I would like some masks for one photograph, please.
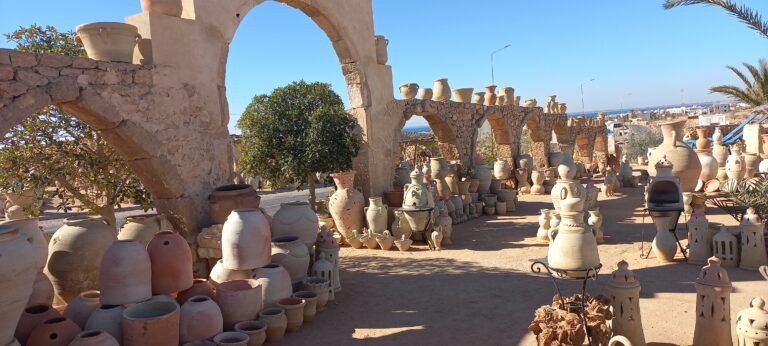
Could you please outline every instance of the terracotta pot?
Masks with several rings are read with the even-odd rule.
[[[303,318],[304,322],[311,322],[314,318],[316,314],[317,310],[317,306],[318,296],[316,292],[310,291],[301,291],[294,293],[292,297],[294,298],[304,300],[305,304],[303,311]]]
[[[32,293],[27,304],[27,306],[46,304],[50,305],[53,304],[54,293],[54,289],[52,284],[49,278],[43,273],[38,273],[33,285]]]
[[[374,36],[376,51],[376,57],[378,65],[386,65],[388,60],[388,48],[389,40],[384,37],[386,36],[379,35]]]
[[[485,94],[485,92],[476,92],[473,94],[472,103],[480,105],[484,104]]]
[[[419,89],[419,85],[415,83],[409,83],[405,84],[402,84],[399,88],[401,94],[404,99],[413,99],[417,96]]]
[[[686,119],[658,123],[661,127],[664,138],[663,143],[654,150],[649,161],[648,171],[651,176],[656,176],[655,163],[662,159],[662,156],[666,155],[667,159],[673,163],[673,170],[672,174],[680,178],[680,184],[683,192],[693,192],[698,182],[698,179],[701,172],[701,163],[693,150],[682,141]]]
[[[419,99],[426,100],[431,100],[433,97],[433,90],[430,88],[422,88],[421,90],[420,88],[418,95]]]
[[[492,106],[496,105],[497,99],[497,95],[496,97],[495,91],[497,87],[496,85],[490,85],[485,87],[486,92],[485,103],[486,106]]]
[[[224,268],[238,270],[247,270],[261,267],[269,263],[271,254],[270,247],[270,241],[271,235],[269,222],[260,209],[235,209],[230,215],[224,225],[222,232],[222,256]]]
[[[120,345],[116,338],[108,333],[104,331],[100,330],[89,330],[79,333],[76,338],[68,346],[118,346]]]
[[[328,204],[332,216],[339,232],[346,238],[352,236],[352,230],[362,231],[364,223],[363,212],[365,201],[362,192],[354,187],[354,179],[355,171],[346,171],[348,172],[333,173],[331,175],[336,185],[336,191],[330,196]]]
[[[87,322],[93,312],[101,306],[100,297],[100,291],[91,290],[82,293],[68,304],[64,312],[63,316],[67,318],[76,324],[82,329],[85,328]]]
[[[27,345],[42,346],[67,346],[74,340],[81,331],[81,329],[72,321],[64,317],[55,317],[44,321],[33,330],[28,339]]]
[[[193,280],[193,285],[189,289],[182,291],[177,294],[176,301],[181,305],[185,303],[188,299],[194,296],[206,296],[210,298],[215,298],[215,289],[213,285],[206,279],[199,278]],[[228,279],[223,281],[229,281]]]
[[[246,279],[250,278],[253,273],[253,270],[232,270],[225,268],[223,264],[223,260],[218,260],[216,264],[212,269],[209,277],[209,281],[212,285],[217,286],[222,283],[231,280]]]
[[[177,303],[173,302],[144,302],[133,305],[124,311],[122,320],[123,346],[161,346],[178,345],[180,340],[180,309]]]
[[[515,89],[511,87],[504,87],[500,89],[498,94],[499,96],[497,100],[497,105],[512,105],[514,104],[515,94]],[[504,99],[502,103],[501,96],[504,96]]]
[[[122,341],[122,328],[121,324],[123,312],[126,310],[122,305],[103,305],[95,310],[88,319],[83,329],[87,331],[92,330],[102,330],[109,334],[117,340]]]
[[[310,261],[309,252],[306,246],[300,242],[299,238],[295,236],[281,236],[272,238],[272,263],[280,264],[287,270],[293,283],[298,283],[306,277],[309,267]]]
[[[451,89],[448,83],[448,79],[439,79],[434,81],[433,92],[433,96],[432,100],[437,101],[449,101],[451,98]]]
[[[122,227],[121,227],[117,236],[118,240],[134,240],[139,242],[146,247],[155,235],[162,230],[164,216],[160,214],[144,214],[142,215],[128,216]]]
[[[260,197],[254,189],[252,185],[248,184],[221,185],[212,191],[208,198],[211,217],[216,224],[221,224],[225,222],[232,211],[236,209],[245,209],[258,208],[260,203]]]
[[[327,303],[329,299],[329,288],[330,282],[327,278],[311,276],[313,277],[306,277],[302,283],[302,289],[305,291],[309,291],[314,292],[317,296],[317,300],[316,309],[320,311],[324,310]]]
[[[470,103],[472,100],[472,96],[474,89],[472,88],[460,88],[456,89],[452,90],[453,101],[463,103]]]
[[[757,154],[751,153],[745,153],[744,156],[745,169],[744,174],[744,178],[747,179],[753,178],[757,172],[761,159]]]
[[[280,208],[273,216],[271,224],[271,231],[272,237],[287,236],[295,236],[299,237],[301,242],[307,246],[307,248],[311,248],[316,240],[318,229],[318,217],[307,202],[292,202],[288,203],[281,203]]]
[[[167,294],[179,292],[192,287],[193,283],[192,255],[191,250],[187,242],[182,236],[177,233],[169,231],[164,231],[156,234],[147,247],[151,262],[152,288],[152,294]]]
[[[263,321],[253,320],[251,321],[245,321],[237,323],[234,328],[235,331],[246,334],[249,337],[248,346],[260,346],[266,341],[266,337],[267,323]]]
[[[13,335],[22,345],[26,345],[27,341],[33,330],[43,323],[45,321],[57,317],[61,317],[61,314],[50,305],[34,305],[26,308],[22,314],[19,320]]]
[[[218,286],[215,299],[221,310],[225,330],[231,330],[237,322],[251,320],[255,319],[262,307],[263,293],[264,288],[258,280],[252,279],[246,279],[242,280],[234,280],[225,282]]]
[[[474,178],[479,179],[479,183],[478,187],[476,191],[481,195],[490,193],[490,189],[491,181],[493,178],[493,173],[487,166],[483,165],[478,165],[474,167]]]
[[[181,342],[189,342],[197,340],[208,340],[212,338],[223,331],[223,319],[222,312],[218,305],[210,298],[206,296],[196,296],[191,298],[181,306],[180,327],[180,336]]]
[[[709,149],[711,142],[708,138],[708,127],[697,127],[696,130],[698,137],[697,141],[696,142],[696,149],[703,150]]]
[[[276,342],[282,340],[287,329],[287,318],[285,312],[282,308],[265,308],[259,315],[259,320],[264,322],[267,324],[266,335],[266,342]]]
[[[18,228],[20,237],[25,238],[32,245],[36,260],[36,267],[38,271],[42,271],[46,264],[48,257],[48,245],[43,233],[39,225],[39,218],[27,218],[25,219],[15,220],[2,222],[0,224],[4,224],[16,226]]]
[[[272,263],[259,269],[254,273],[253,278],[257,280],[261,284],[263,296],[263,307],[275,307],[278,300],[291,296],[292,292],[292,285],[290,275],[286,269],[281,265]]]
[[[303,299],[291,298],[284,298],[278,301],[277,305],[284,310],[287,318],[287,332],[294,332],[298,330],[303,323],[303,311],[306,304]]]
[[[138,241],[115,241],[105,254],[101,262],[100,285],[100,298],[101,304],[112,305],[120,305],[138,303],[152,298],[152,267],[150,257],[147,251]]]
[[[98,289],[99,285],[100,265],[102,258],[109,247],[116,238],[116,231],[99,217],[79,216],[65,219],[63,226],[56,231],[49,243],[49,257],[45,272],[51,280],[57,296],[62,300],[67,302],[75,298],[81,292]]]
[[[77,35],[76,40],[81,41],[87,53],[89,58],[101,61],[110,61],[131,63],[133,60],[134,49],[138,41],[141,37],[138,33],[138,27],[129,24],[116,22],[99,22],[80,25],[76,28]]]
[[[716,178],[718,168],[718,164],[716,160],[708,150],[701,150],[697,149],[696,152],[702,167],[701,173],[699,176],[699,180],[706,182]]]
[[[143,12],[167,15],[167,16],[180,17],[182,13],[183,8],[181,0],[141,0],[141,7]]]

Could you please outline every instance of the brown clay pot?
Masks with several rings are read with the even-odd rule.
[[[38,273],[33,285],[32,293],[27,303],[27,307],[34,305],[46,304],[51,305],[53,304],[54,294],[54,290],[53,285],[47,275],[43,273]]]
[[[177,294],[176,300],[181,306],[190,298],[194,296],[206,296],[212,299],[215,297],[215,289],[211,283],[206,279],[197,278],[193,280],[193,285],[189,289],[182,291]]]
[[[282,308],[285,312],[287,319],[287,332],[294,332],[298,330],[303,323],[303,315],[304,307],[306,304],[303,299],[293,298],[285,298],[278,301],[278,307]]]
[[[260,203],[260,197],[250,184],[234,184],[232,185],[225,185],[217,187],[208,197],[211,217],[216,224],[223,224],[231,212],[236,209],[247,208],[258,208]]]
[[[123,312],[123,317],[121,322],[123,335],[123,346],[161,346],[178,345],[180,340],[180,310],[178,304],[174,302],[155,301],[135,304]]]
[[[81,330],[74,322],[64,317],[55,317],[44,321],[33,330],[28,340],[27,345],[34,346],[66,346],[75,339]]]
[[[151,262],[151,281],[153,294],[169,294],[189,289],[193,284],[192,253],[187,241],[177,233],[169,231],[163,231],[156,234],[154,238],[150,241],[147,247]]]
[[[497,96],[495,93],[495,91],[497,87],[496,85],[490,85],[485,87],[486,91],[485,100],[485,105],[488,106],[495,106],[497,101]]]
[[[167,15],[167,16],[180,17],[182,13],[183,9],[182,2],[181,0],[141,0],[141,7],[143,12]]]
[[[262,321],[255,320],[251,321],[244,321],[240,322],[235,325],[234,330],[238,332],[243,333],[249,336],[248,346],[260,346],[266,341],[266,337],[267,323]]]
[[[697,127],[696,130],[698,138],[696,141],[696,149],[701,150],[705,150],[710,148],[711,142],[708,138],[708,130],[710,130],[706,127]]]
[[[138,241],[131,241],[117,240],[111,245],[102,259],[100,273],[101,304],[110,305],[121,305],[137,303],[152,298],[152,287],[151,260],[147,251]]]
[[[244,280],[235,280],[224,282],[217,288],[216,297],[216,302],[219,306],[222,312],[225,330],[231,330],[237,322],[255,319],[262,307],[263,295],[262,290],[262,286],[256,279],[246,279]]]
[[[222,313],[218,305],[210,298],[206,296],[196,296],[191,298],[181,307],[180,330],[180,337],[182,343],[198,340],[205,340],[210,339],[223,331],[223,320]]]
[[[45,321],[52,318],[61,317],[60,313],[49,305],[35,305],[26,308],[20,318],[14,334],[14,337],[23,345],[25,345],[30,335],[34,329]]]
[[[63,315],[76,324],[82,329],[85,327],[87,321],[93,312],[101,306],[100,299],[100,292],[93,290],[83,292],[70,302],[66,308]]]
[[[108,333],[101,330],[87,330],[77,335],[77,337],[67,346],[119,346],[118,342],[113,336]]]

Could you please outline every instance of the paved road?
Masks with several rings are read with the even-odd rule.
[[[281,203],[296,201],[307,201],[309,197],[309,190],[295,191],[290,191],[280,190],[278,191],[264,191],[259,193],[262,197],[260,206],[269,214],[272,215],[277,212]],[[84,213],[45,212],[41,219],[40,224],[46,232],[52,232],[61,227],[65,218],[76,215],[83,215]],[[116,213],[118,225],[122,225],[126,217],[145,213],[144,211],[137,207],[131,207],[122,209]],[[331,188],[318,188],[316,192],[318,200],[326,199]],[[153,209],[146,213],[155,212]]]

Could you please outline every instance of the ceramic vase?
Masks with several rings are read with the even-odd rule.
[[[388,61],[388,48],[389,40],[384,37],[386,36],[379,35],[374,36],[374,41],[376,49],[376,57],[378,65],[385,65]]]
[[[485,94],[485,92],[475,92],[472,99],[472,103],[480,105],[484,104]]]
[[[27,306],[46,304],[50,305],[53,304],[54,294],[54,289],[52,284],[48,276],[43,273],[38,273],[34,282],[33,286],[32,293],[27,303]]]
[[[676,253],[677,249],[676,239],[670,230],[670,217],[664,217],[658,216],[653,219],[657,230],[652,245],[653,252],[661,262],[672,262]]]
[[[284,310],[287,320],[287,332],[294,332],[298,330],[303,323],[303,312],[305,304],[306,304],[304,300],[296,298],[283,298],[277,302],[278,307]]]
[[[481,195],[490,193],[490,185],[493,178],[493,172],[487,166],[483,165],[474,166],[474,178],[480,179],[478,185],[477,192]]]
[[[266,337],[267,323],[263,321],[253,320],[251,321],[245,321],[237,323],[234,328],[234,331],[246,334],[249,337],[248,346],[261,346],[266,341]]]
[[[684,128],[686,121],[685,119],[659,123],[664,137],[663,143],[654,150],[649,162],[654,163],[660,161],[664,155],[673,165],[673,175],[679,177],[682,192],[693,192],[698,182],[698,178],[701,172],[701,163],[693,150],[683,142]],[[647,167],[648,173],[652,176],[656,175],[656,168],[652,165]]]
[[[27,345],[42,346],[67,346],[73,341],[82,330],[72,321],[64,317],[55,317],[44,321],[34,329],[27,340]]]
[[[76,337],[68,346],[119,346],[120,344],[115,337],[104,331],[100,330],[87,330],[78,334]]]
[[[164,216],[160,214],[144,214],[142,215],[128,216],[119,231],[117,237],[118,240],[134,240],[139,242],[146,247],[155,235],[162,230],[164,220]]]
[[[588,211],[589,217],[587,223],[592,229],[596,240],[598,244],[602,243],[604,242],[603,223],[602,216],[600,213],[599,208],[597,208]]]
[[[237,270],[251,270],[265,265],[270,263],[271,249],[270,251],[271,237],[270,225],[268,220],[260,209],[234,209],[224,224],[221,237],[223,266],[228,269]]]
[[[550,228],[550,210],[546,209],[541,209],[540,211],[541,213],[538,219],[539,223],[539,227],[537,233],[537,240],[541,242],[549,242],[549,237],[548,233]]]
[[[353,230],[362,231],[364,224],[364,214],[363,209],[365,205],[365,201],[362,193],[353,186],[355,171],[349,171],[345,172],[330,174],[336,184],[336,190],[329,199],[329,209],[339,232],[346,238],[351,236]]]
[[[451,97],[451,89],[448,83],[448,79],[439,79],[434,81],[433,90],[433,95],[432,100],[437,101],[449,101]]]
[[[264,322],[267,324],[266,335],[266,340],[268,343],[275,342],[282,340],[287,329],[287,318],[285,312],[282,308],[265,308],[259,315],[259,320]]]
[[[169,294],[183,291],[193,286],[192,252],[187,242],[182,236],[177,233],[169,231],[164,231],[156,234],[147,247],[151,262],[152,286],[152,290],[153,294]]]
[[[587,273],[587,269],[597,267],[600,263],[597,242],[593,233],[584,223],[583,202],[579,197],[570,197],[561,201],[561,221],[556,230],[550,230],[550,244],[547,257],[549,265],[553,268],[565,271],[564,275],[575,278],[583,278]]]
[[[151,261],[148,252],[138,241],[115,241],[102,258],[100,276],[100,298],[101,304],[116,305],[132,304],[148,300],[152,297],[152,280]]]
[[[318,296],[315,292],[309,291],[299,291],[293,294],[292,298],[300,299],[304,301],[305,303],[303,311],[303,320],[306,324],[306,322],[311,322],[314,318],[316,314],[317,310],[317,304]]]
[[[225,268],[223,264],[223,260],[218,260],[214,266],[211,270],[208,281],[214,286],[218,286],[220,284],[227,281],[241,279],[247,279],[251,277],[254,271],[250,270],[232,270]]]
[[[63,316],[74,322],[76,324],[81,328],[85,328],[88,320],[94,311],[95,311],[101,306],[100,299],[100,291],[87,291],[82,293],[68,304],[64,312]]]
[[[707,182],[717,177],[718,164],[716,160],[708,150],[701,150],[697,149],[696,152],[702,167],[701,172],[699,176],[700,181]]]
[[[49,259],[45,272],[51,280],[58,298],[66,302],[70,301],[82,292],[99,288],[99,273],[101,260],[107,250],[116,238],[116,231],[99,217],[80,216],[65,219],[63,226],[56,231],[48,245]]]
[[[472,88],[458,88],[452,90],[453,101],[461,103],[470,103],[472,98],[472,96],[474,89]]]
[[[262,309],[263,293],[264,288],[259,280],[253,279],[246,279],[242,280],[235,280],[224,282],[217,288],[215,300],[221,310],[225,330],[231,330],[236,323],[255,319],[259,311]]]
[[[242,209],[259,208],[261,198],[251,184],[233,184],[220,186],[214,189],[208,197],[208,201],[211,217],[215,224],[224,224],[231,212],[236,209]]]
[[[223,316],[220,307],[210,298],[206,296],[196,296],[191,298],[181,306],[180,315],[180,338],[182,343],[198,340],[209,340],[223,331]],[[256,318],[256,312],[252,318]]]
[[[27,340],[34,329],[46,320],[61,316],[61,314],[51,306],[47,304],[42,305],[36,305],[25,308],[18,321],[15,331],[13,335],[20,344],[25,345],[27,344]]]
[[[545,176],[543,172],[538,170],[531,171],[531,177],[533,184],[530,189],[530,193],[534,195],[541,195],[545,194],[545,190],[543,185]]]
[[[450,187],[446,179],[449,171],[448,162],[442,157],[430,158],[430,165],[434,181],[435,181],[438,195],[439,195],[439,199],[448,199],[451,193]],[[403,206],[413,206],[412,202]],[[418,205],[421,206],[425,206],[423,202]],[[419,196],[419,200],[424,198]]]
[[[377,234],[380,234],[387,230],[388,212],[388,207],[384,205],[381,197],[373,197],[369,199],[369,206],[364,209],[369,229],[370,230]]]
[[[176,17],[180,17],[182,13],[183,8],[181,0],[141,0],[141,7],[143,12],[157,14],[161,14]]]
[[[706,127],[697,127],[696,130],[698,137],[696,141],[696,149],[701,150],[708,150],[711,144],[710,140],[708,138],[708,128]]]
[[[48,256],[48,244],[39,225],[39,218],[26,218],[23,219],[7,221],[0,223],[14,226],[18,229],[20,237],[25,238],[32,246],[35,255],[36,263],[36,268],[41,272],[44,268],[47,262]]]
[[[739,183],[743,178],[745,174],[745,170],[746,166],[742,155],[740,151],[737,147],[732,147],[732,153],[728,157],[726,161],[726,173],[728,177],[729,183]]]
[[[753,153],[745,153],[743,158],[745,164],[744,179],[750,179],[754,177],[758,170],[761,159],[757,154]]]
[[[277,301],[283,298],[290,297],[292,293],[292,284],[290,276],[286,269],[280,265],[272,263],[259,269],[254,273],[253,278],[257,280],[261,286],[263,295],[262,299],[264,307],[272,307],[276,306]]]
[[[421,90],[420,88],[418,95],[419,99],[426,100],[432,100],[433,96],[433,92],[432,88],[422,88]]]
[[[87,321],[83,330],[102,330],[109,334],[117,340],[122,341],[122,329],[121,325],[122,315],[125,309],[122,305],[103,305],[93,311]]]
[[[408,83],[406,84],[402,84],[399,88],[401,94],[403,98],[409,100],[409,99],[413,99],[417,96],[419,89],[419,85],[415,83]]]
[[[728,149],[724,145],[716,143],[712,148],[712,152],[713,156],[718,163],[718,167],[725,167],[726,162],[729,154],[728,153]]]
[[[193,284],[190,288],[180,292],[177,294],[176,299],[179,304],[182,305],[190,298],[194,296],[206,296],[210,298],[214,298],[215,294],[215,288],[208,280],[199,278],[193,280]]]
[[[311,208],[308,202],[291,202],[287,203],[281,203],[280,208],[272,218],[270,228],[272,237],[289,236],[297,236],[300,240],[308,249],[312,248],[317,237],[319,219],[317,215]]]
[[[317,277],[311,276],[313,277],[307,277],[302,283],[302,289],[305,291],[309,291],[313,292],[317,295],[317,299],[316,306],[317,311],[323,311],[329,299],[329,288],[330,282],[327,278]]]
[[[116,22],[99,22],[80,25],[76,28],[77,35],[76,39],[82,43],[90,59],[101,61],[110,61],[131,63],[133,59],[134,48],[141,37],[138,33],[138,27],[129,24]]]
[[[180,308],[176,302],[155,302],[145,302],[136,304],[126,309],[123,313],[123,318],[121,323],[123,335],[123,346],[161,346],[178,345],[180,340]]]
[[[301,243],[299,238],[295,236],[281,236],[272,238],[272,263],[280,264],[287,270],[293,283],[301,282],[305,278],[309,268],[310,258],[308,249]]]
[[[528,180],[528,170],[521,168],[515,169],[515,174],[517,181],[517,189],[520,194],[529,194],[531,191],[531,186]]]
[[[485,99],[485,105],[488,106],[495,106],[497,101],[497,96],[495,93],[497,86],[495,85],[490,85],[485,87],[486,96]]]
[[[501,180],[506,180],[511,177],[511,173],[513,168],[507,160],[500,159],[495,162],[494,167],[493,173],[495,178]]]

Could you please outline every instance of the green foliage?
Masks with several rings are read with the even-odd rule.
[[[130,169],[103,137],[84,123],[54,106],[48,106],[13,128],[0,140],[0,189],[8,191],[19,191],[32,188],[45,188],[56,201],[56,207],[67,212],[79,200],[87,210],[102,216],[111,224],[115,224],[114,208],[132,198],[146,210],[151,207],[151,196]],[[52,54],[84,55],[84,49],[75,41],[73,32],[61,33],[51,26],[44,28],[33,24],[30,28],[21,28],[5,37],[16,44],[18,50]]]
[[[655,127],[651,127],[631,125],[634,131],[624,149],[624,152],[630,160],[636,160],[638,157],[647,155],[647,148],[654,148],[660,145],[663,140],[663,136],[660,130]]]
[[[719,7],[725,10],[730,14],[738,19],[759,33],[764,37],[768,38],[768,22],[762,20],[762,18],[760,14],[742,2],[738,4],[730,0],[666,0],[663,5],[664,9],[669,9],[680,6],[693,5],[698,5],[700,4]]]
[[[241,157],[238,165],[244,174],[260,177],[278,186],[300,183],[317,172],[337,172],[352,169],[352,160],[358,153],[361,141],[356,120],[348,115],[340,98],[327,83],[298,81],[274,90],[270,95],[257,95],[246,109],[237,125],[242,132]]]
[[[751,80],[741,71],[735,67],[731,66],[727,66],[744,84],[744,88],[731,85],[723,85],[714,87],[709,90],[713,93],[719,93],[724,94],[753,106],[759,106],[764,104],[768,104],[768,62],[764,59],[760,59],[757,67],[747,63],[742,63],[753,79]]]
[[[494,140],[491,132],[487,132],[481,135],[480,135],[477,141],[477,150],[480,154],[484,162],[474,164],[483,164],[488,165],[492,167],[496,160],[496,150]]]
[[[736,201],[745,209],[750,207],[754,208],[757,214],[761,216],[765,220],[768,215],[768,177],[758,175],[758,176],[750,180],[743,185],[739,193],[735,197]]]

